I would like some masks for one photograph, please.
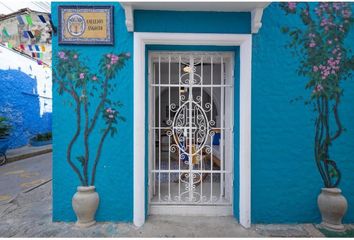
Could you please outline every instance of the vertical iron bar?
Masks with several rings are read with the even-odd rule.
[[[161,201],[161,57],[159,54],[159,85],[158,90],[159,108],[158,110],[159,114],[159,118],[158,116],[159,122],[159,130],[158,128],[159,136],[159,176],[158,189],[158,193],[159,201]]]
[[[181,201],[181,176],[182,178],[181,171],[181,157],[180,150],[177,146],[178,156],[178,163],[179,167],[178,176],[178,200]],[[181,57],[179,54],[179,59],[178,76],[178,86],[179,84],[178,91],[178,103],[179,103],[178,107],[181,107]],[[180,145],[179,139],[178,139],[176,144]]]
[[[220,171],[221,169],[220,178],[220,199],[218,200],[221,200],[224,193],[224,172],[223,174],[224,166],[224,121],[224,87],[225,86],[221,86],[221,113],[219,118],[221,122],[220,141],[220,152],[221,150],[220,157]],[[224,84],[224,72],[223,61],[223,57],[222,55],[220,64],[221,68],[221,78],[220,80],[222,85]]]
[[[168,180],[168,189],[169,195],[168,200],[171,201],[171,172],[170,174],[171,168],[171,155],[169,149],[168,151],[169,171]],[[169,86],[171,83],[171,56],[169,55],[168,71],[169,77],[168,76]],[[168,87],[169,99],[168,106],[170,106],[171,98],[171,88],[170,86]],[[168,110],[168,115],[169,123],[171,123],[171,116],[169,108]],[[168,150],[171,144],[171,136],[168,137],[169,142],[168,145]]]
[[[210,202],[214,201],[213,200],[213,136],[211,136],[211,159],[211,163],[210,170],[211,168],[210,179],[211,177],[210,184]],[[211,105],[211,121],[213,121],[213,56],[211,56],[211,101],[210,99]],[[215,121],[214,124],[214,128],[215,130],[216,123]],[[214,134],[215,136],[215,131]]]
[[[156,161],[157,157],[156,150],[156,131],[154,128],[153,131],[153,169],[156,170]],[[152,105],[153,109],[153,118],[152,125],[155,126],[156,126],[156,108],[155,104],[156,94],[156,87],[153,87]],[[154,170],[153,177],[153,194],[155,197],[156,193],[156,173]],[[154,60],[152,57],[153,75],[153,82],[156,83],[156,71],[155,67]]]
[[[200,81],[201,87],[201,102],[200,102],[202,109],[204,109],[203,106],[203,63],[203,56],[201,56],[201,83]],[[202,204],[203,200],[203,173],[201,173],[200,178],[200,201]],[[203,149],[201,149],[200,154],[200,166],[201,172],[203,169]],[[206,124],[208,124],[207,122]]]
[[[189,164],[189,201],[192,201],[193,197],[193,172],[192,174],[193,165],[192,160],[193,162],[192,150],[193,138],[192,133],[193,135],[192,126],[192,117],[193,111],[192,107],[193,95],[192,91],[193,91],[194,72],[193,67],[194,69],[194,59],[192,55],[190,57],[190,67],[191,65],[189,76],[189,127],[188,131],[189,143],[188,149],[189,147],[189,160],[188,158]]]

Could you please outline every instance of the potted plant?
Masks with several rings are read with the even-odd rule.
[[[350,4],[337,2],[332,3],[326,2],[320,2],[316,6],[305,3],[290,3],[281,3],[280,7],[288,14],[298,15],[302,21],[303,25],[299,27],[283,27],[282,31],[291,37],[291,41],[287,46],[295,51],[292,52],[301,59],[298,74],[307,78],[306,88],[311,91],[310,96],[306,103],[314,106],[315,120],[314,155],[317,167],[323,181],[324,186],[321,191],[318,197],[318,204],[322,217],[322,226],[332,230],[345,230],[341,221],[347,210],[347,202],[338,186],[341,179],[341,173],[335,161],[330,158],[330,149],[334,141],[340,137],[344,130],[339,113],[339,108],[343,94],[341,82],[351,77],[351,72],[354,68],[354,59],[350,50],[346,48],[344,43],[353,22],[352,14]]]
[[[126,61],[130,58],[130,53],[125,53],[117,54],[111,53],[103,55],[99,63],[98,73],[92,72],[86,64],[81,59],[78,52],[73,50],[59,51],[56,65],[54,69],[53,80],[57,87],[59,95],[65,95],[73,100],[72,106],[74,111],[76,122],[75,130],[67,147],[66,155],[66,159],[69,164],[78,177],[81,185],[77,187],[77,191],[73,197],[72,204],[77,217],[77,225],[83,227],[92,226],[95,222],[94,218],[99,202],[99,198],[98,194],[95,190],[95,185],[96,171],[99,161],[105,140],[109,134],[113,137],[117,132],[117,127],[118,121],[124,121],[124,117],[120,115],[118,109],[122,106],[121,102],[110,99],[110,94],[115,90],[116,86],[114,79],[118,71],[124,67]],[[75,144],[82,144],[82,154],[72,156],[72,149]],[[103,121],[103,125],[96,131],[94,131],[100,117]],[[97,145],[92,147],[92,139],[98,139]],[[94,163],[89,164],[90,160]],[[82,137],[82,141],[78,140]],[[92,166],[91,170],[88,166]]]
[[[6,117],[0,116],[0,158],[0,165],[4,164],[6,161],[6,152],[9,146],[9,142],[11,129],[12,128],[10,124],[9,125],[8,120]]]
[[[30,145],[33,146],[37,147],[38,146],[42,146],[50,144],[52,144],[52,134],[51,132],[47,132],[47,133],[38,134],[32,138],[30,140]]]

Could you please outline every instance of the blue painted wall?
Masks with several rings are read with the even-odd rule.
[[[296,74],[298,62],[284,46],[288,38],[280,32],[280,26],[299,23],[297,16],[286,16],[274,2],[264,12],[263,25],[259,33],[253,36],[252,93],[252,223],[316,222],[320,220],[316,199],[322,184],[313,159],[313,123],[311,110],[301,102],[289,103],[294,98],[300,96],[308,96],[309,92],[304,89],[306,80]],[[131,58],[126,66],[118,75],[116,80],[119,86],[114,95],[125,103],[122,112],[128,121],[119,125],[118,136],[107,139],[98,169],[96,186],[102,200],[96,218],[101,221],[131,221],[133,210],[133,67]],[[250,33],[250,14],[172,12],[149,11],[135,11],[135,30],[143,32],[181,32]],[[74,221],[75,217],[71,207],[71,198],[79,182],[65,160],[65,150],[74,124],[74,116],[68,106],[64,105],[62,100],[53,90],[54,100],[53,210],[53,219],[59,221]],[[351,158],[354,150],[354,112],[351,104],[354,100],[354,81],[347,81],[344,86],[345,90],[340,112],[347,131],[334,145],[333,158],[337,160],[343,175],[341,186],[349,204],[349,209],[344,222],[354,222],[354,187],[354,162]],[[113,50],[117,52],[132,52],[133,34],[126,31],[124,13],[119,4],[115,4],[115,46],[58,46],[57,35],[53,39],[53,54],[62,49],[77,49],[91,60],[91,68],[96,66],[100,55]],[[53,22],[57,26],[57,3],[52,3]],[[353,31],[349,39],[354,39]],[[353,41],[347,41],[353,47]],[[235,176],[239,173],[236,168]],[[63,5],[73,3],[59,3]]]
[[[28,144],[30,138],[39,133],[51,132],[51,113],[45,113],[40,117],[40,105],[39,98],[37,94],[37,80],[23,72],[19,68],[19,70],[0,70],[0,116],[6,116],[9,120],[9,122],[12,126],[10,141],[10,148],[20,147]]]
[[[132,221],[133,207],[133,131],[132,127],[133,119],[133,61],[132,58],[126,62],[126,67],[119,71],[113,82],[117,84],[117,89],[112,95],[112,99],[117,100],[121,100],[124,105],[119,112],[126,118],[126,122],[120,122],[118,125],[118,134],[112,139],[109,135],[104,144],[100,161],[97,170],[95,186],[100,195],[100,204],[96,216],[98,221]],[[73,109],[63,102],[67,97],[59,96],[54,85],[53,92],[53,132],[54,136],[53,151],[53,221],[75,221],[76,219],[71,204],[71,200],[80,182],[66,161],[66,148],[74,130],[75,122],[75,117]],[[97,71],[98,69],[98,62],[102,55],[112,51],[116,53],[129,52],[133,55],[133,34],[127,32],[125,24],[124,12],[118,3],[108,3],[114,5],[114,18],[115,46],[92,46],[58,45],[58,36],[53,36],[53,59],[55,58],[58,51],[65,49],[76,49],[81,53],[80,57],[86,58],[90,68]],[[74,5],[71,3],[52,3],[52,14],[53,22],[57,27],[58,23],[58,14],[57,9],[58,5]],[[78,155],[83,148],[77,145],[73,152],[73,156]],[[101,121],[97,123],[95,132],[99,137],[99,131],[103,125]],[[92,3],[85,2],[73,4],[75,5],[92,5]],[[91,141],[91,146],[95,146],[94,135]],[[107,3],[101,2],[94,5],[105,5]]]
[[[309,90],[305,90],[306,79],[299,77],[296,73],[299,61],[284,46],[289,38],[280,32],[280,26],[301,24],[298,17],[292,15],[286,16],[275,2],[265,9],[262,21],[262,27],[259,32],[253,36],[252,75],[252,221],[256,223],[269,223],[320,222],[320,216],[317,206],[317,197],[323,184],[314,162],[314,125],[312,109],[304,105],[303,100],[290,104],[290,100],[300,96],[306,97],[310,94]],[[349,208],[345,218],[345,222],[354,222],[354,163],[353,159],[354,147],[354,113],[353,109],[354,93],[354,78],[343,85],[344,95],[340,108],[340,112],[343,123],[347,130],[334,144],[331,157],[338,161],[338,165],[342,172],[342,181],[340,185],[348,201]],[[348,37],[348,46],[354,49],[354,30]]]

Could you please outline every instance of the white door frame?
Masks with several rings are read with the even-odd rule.
[[[134,120],[133,124],[134,132],[134,188],[133,221],[136,226],[142,226],[145,221],[145,214],[147,210],[145,206],[145,149],[147,146],[145,143],[146,132],[145,119],[145,76],[145,68],[146,64],[145,59],[145,46],[149,44],[170,45],[201,45],[224,46],[240,46],[240,77],[239,110],[240,114],[239,119],[240,128],[239,143],[239,221],[242,226],[249,228],[251,223],[251,119],[251,67],[252,45],[252,34],[211,34],[189,33],[152,33],[134,32]]]

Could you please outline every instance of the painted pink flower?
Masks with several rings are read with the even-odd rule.
[[[110,69],[111,65],[109,64],[106,65],[107,69]]]
[[[342,14],[344,18],[350,18],[351,16],[351,12],[347,9],[346,9],[342,11]]]
[[[321,16],[322,15],[322,11],[318,8],[315,8],[315,12],[317,16]]]
[[[111,57],[112,58],[110,59],[115,61],[119,59],[119,57],[118,56],[113,54]]]
[[[314,42],[310,42],[309,47],[312,48],[316,46],[316,43]]]
[[[58,54],[59,58],[64,59],[65,57],[65,52],[61,51],[59,51]]]
[[[111,54],[107,54],[106,57],[109,58],[111,57]]]
[[[288,7],[290,10],[294,10],[296,7],[297,3],[293,2],[290,2],[288,3]]]
[[[319,83],[316,87],[316,92],[319,92],[323,90],[324,89],[322,85],[320,84]]]
[[[79,58],[78,57],[76,53],[73,57],[75,59]]]
[[[120,58],[116,55],[112,54],[111,57],[111,64],[113,64],[117,63],[117,62],[119,59]]]
[[[108,113],[112,113],[114,111],[110,108],[107,108],[106,111]]]
[[[318,71],[318,67],[317,66],[313,66],[313,71],[316,72]]]
[[[92,78],[92,80],[96,81],[97,79],[98,78],[94,75]]]
[[[84,79],[85,75],[84,73],[80,73],[79,77],[80,79]]]
[[[125,54],[126,57],[130,57],[131,56],[129,52]]]
[[[333,7],[335,10],[339,10],[340,9],[340,5],[336,3],[333,3]]]

